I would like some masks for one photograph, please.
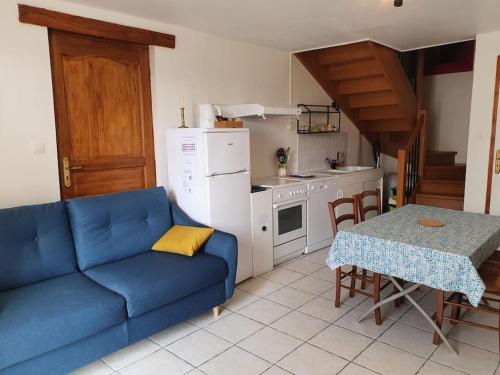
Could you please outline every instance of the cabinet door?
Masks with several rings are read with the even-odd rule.
[[[343,186],[338,188],[337,193],[337,198],[349,198],[356,194],[363,192],[363,184],[364,183],[360,182],[352,184]],[[337,207],[336,212],[337,217],[341,216],[341,215],[353,213],[353,206],[349,204],[344,204]],[[353,225],[353,221],[346,221],[339,224],[339,229],[349,227]]]

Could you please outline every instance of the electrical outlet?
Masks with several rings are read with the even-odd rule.
[[[45,154],[45,142],[32,142],[31,147],[32,153],[35,154]]]

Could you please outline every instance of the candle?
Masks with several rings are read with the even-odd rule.
[[[184,96],[181,96],[180,105],[181,108],[184,108]]]

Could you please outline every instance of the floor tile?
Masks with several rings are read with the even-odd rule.
[[[321,349],[315,347],[306,343],[288,355],[279,362],[278,361],[278,366],[287,370],[296,375],[329,375],[336,374],[345,367],[348,362],[341,358]]]
[[[388,329],[378,340],[380,341],[402,349],[417,355],[427,358],[434,352],[435,348],[432,342],[433,334],[401,323],[396,323]]]
[[[378,374],[374,372],[359,365],[355,363],[351,362],[345,369],[340,372],[341,375],[376,375]]]
[[[289,270],[285,268],[276,267],[274,270],[263,275],[261,277],[272,281],[287,285],[304,277],[304,274]]]
[[[150,337],[151,340],[158,344],[162,346],[166,346],[179,339],[186,336],[191,333],[199,329],[199,327],[187,322],[184,322],[168,328]]]
[[[103,362],[104,361],[98,360],[83,367],[75,371],[70,373],[70,375],[108,375],[114,372],[114,370]]]
[[[205,329],[208,331],[233,343],[237,343],[247,337],[264,327],[264,325],[256,321],[236,313],[234,313],[215,322],[209,325]]]
[[[332,323],[348,312],[352,308],[345,305],[338,308],[335,307],[333,301],[320,297],[316,297],[316,298],[306,303],[297,309],[302,312],[312,316]]]
[[[262,297],[267,295],[283,287],[283,284],[277,283],[276,282],[259,277],[257,277],[246,281],[238,285],[239,289],[258,296]]]
[[[366,300],[368,298],[367,297],[360,294],[357,294],[353,297],[349,297],[349,293],[347,289],[342,288],[341,293],[341,297],[340,301],[341,305],[345,305],[353,307],[355,307]],[[321,295],[321,297],[334,301],[335,301],[335,287],[333,287]]]
[[[415,327],[428,332],[433,333],[434,331],[433,327],[430,324],[422,315],[419,311],[413,307],[399,319],[399,322]],[[444,322],[441,330],[446,334],[453,328],[448,322]],[[428,316],[429,314],[431,313],[427,312]]]
[[[411,375],[415,374],[424,363],[425,359],[399,349],[380,342],[375,342],[359,355],[354,361],[354,362],[381,374],[386,375]]]
[[[269,324],[280,318],[292,310],[287,307],[265,299],[261,299],[245,307],[238,312],[245,316],[258,321],[264,324]]]
[[[352,360],[367,347],[373,342],[373,339],[334,325],[332,325],[319,333],[308,342],[311,344],[321,348],[348,360]]]
[[[461,342],[497,353],[499,352],[499,337],[497,332],[481,328],[457,324],[448,336],[448,337]],[[463,319],[474,322],[494,326],[498,326],[498,317],[495,315],[487,313],[475,312],[468,312],[463,317]]]
[[[188,322],[197,326],[201,328],[205,327],[210,324],[216,321],[221,319],[226,316],[232,313],[230,310],[224,308],[220,308],[219,314],[218,316],[214,316],[212,310],[206,311],[206,312],[188,320]]]
[[[199,330],[167,346],[166,349],[173,353],[184,360],[195,366],[198,366],[225,350],[232,346],[229,342],[210,333],[203,330]]]
[[[237,345],[242,348],[272,363],[275,363],[294,350],[304,342],[279,331],[269,327],[267,327],[247,338]]]
[[[261,373],[271,366],[271,364],[252,354],[237,347],[231,347],[231,348],[206,363],[199,368],[208,375],[233,375],[236,373],[239,375],[257,375]]]
[[[427,361],[425,365],[422,367],[418,373],[418,375],[463,375],[464,373],[443,365],[437,363],[432,361]]]
[[[309,276],[307,276],[289,285],[292,287],[303,291],[309,293],[316,295],[319,295],[331,289],[334,285],[330,282],[319,279]]]
[[[328,248],[319,250],[309,254],[305,256],[305,259],[310,262],[316,263],[324,266],[326,261],[326,257],[328,256],[329,248],[328,246]]]
[[[272,324],[271,327],[272,327],[299,339],[306,341],[310,339],[319,332],[327,327],[330,323],[324,321],[310,316],[297,311],[293,311]]]
[[[381,306],[381,312],[382,318],[388,318],[393,320],[397,320],[407,312],[411,309],[411,305],[407,303],[403,303],[398,307],[395,306],[394,302],[390,302]],[[368,311],[373,305],[373,300],[370,298],[366,298],[363,302],[356,306],[356,308],[361,310]]]
[[[267,299],[280,304],[287,306],[291,308],[296,308],[300,306],[314,298],[315,298],[315,295],[301,291],[287,286],[283,288],[276,291],[265,297]]]
[[[451,345],[458,351],[458,356],[453,353],[442,343],[431,357],[431,360],[470,374],[478,375],[485,374],[492,374],[495,370],[498,364],[499,356],[497,354],[481,349],[462,343],[456,341],[450,340]]]
[[[395,322],[389,319],[383,319],[382,323],[383,324],[379,326],[375,324],[373,316],[369,316],[360,323],[357,322],[357,320],[364,312],[360,310],[354,309],[347,314],[337,320],[334,324],[361,334],[372,338],[376,338],[388,329],[388,328]]]
[[[166,350],[162,349],[151,354],[143,358],[120,370],[120,375],[158,374],[162,373],[172,375],[177,375],[186,374],[194,368],[187,363]]]
[[[262,375],[291,375],[291,373],[279,367],[275,366],[273,366],[264,372]]]
[[[193,370],[187,373],[187,375],[206,375],[205,373],[198,369],[193,369]]]
[[[260,297],[250,293],[243,291],[235,287],[233,296],[230,300],[223,304],[222,306],[232,311],[237,311],[251,303],[259,299]]]
[[[336,283],[336,272],[328,267],[323,267],[323,268],[310,274],[310,276],[321,279],[327,281],[328,281],[334,284]]]
[[[323,268],[324,265],[319,264],[312,262],[307,261],[305,258],[300,258],[300,259],[285,263],[285,264],[279,266],[281,267],[290,270],[305,274],[307,275],[319,270],[319,269]]]
[[[128,346],[114,353],[103,358],[103,361],[109,366],[115,370],[119,370],[124,367],[160,349],[161,347],[155,343],[147,339],[146,339]]]

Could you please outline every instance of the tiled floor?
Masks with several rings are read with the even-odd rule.
[[[384,306],[382,313],[384,320],[382,326],[375,326],[372,316],[359,324],[355,319],[371,306],[371,302],[359,295],[351,299],[343,292],[341,308],[337,309],[333,305],[334,291],[334,272],[323,265],[325,250],[292,261],[263,276],[238,285],[232,300],[226,303],[219,317],[213,318],[211,311],[166,330],[104,358],[76,372],[80,374],[148,374],[269,375],[303,375],[340,374],[344,375],[395,374],[451,375],[456,374],[499,374],[498,335],[494,332],[462,326],[444,328],[460,356],[453,355],[445,346],[435,347],[432,343],[432,329],[409,304],[403,304],[398,310],[391,304]],[[432,315],[434,304],[434,292],[426,287],[413,293],[428,313]],[[490,315],[472,313],[469,319],[496,324]]]

